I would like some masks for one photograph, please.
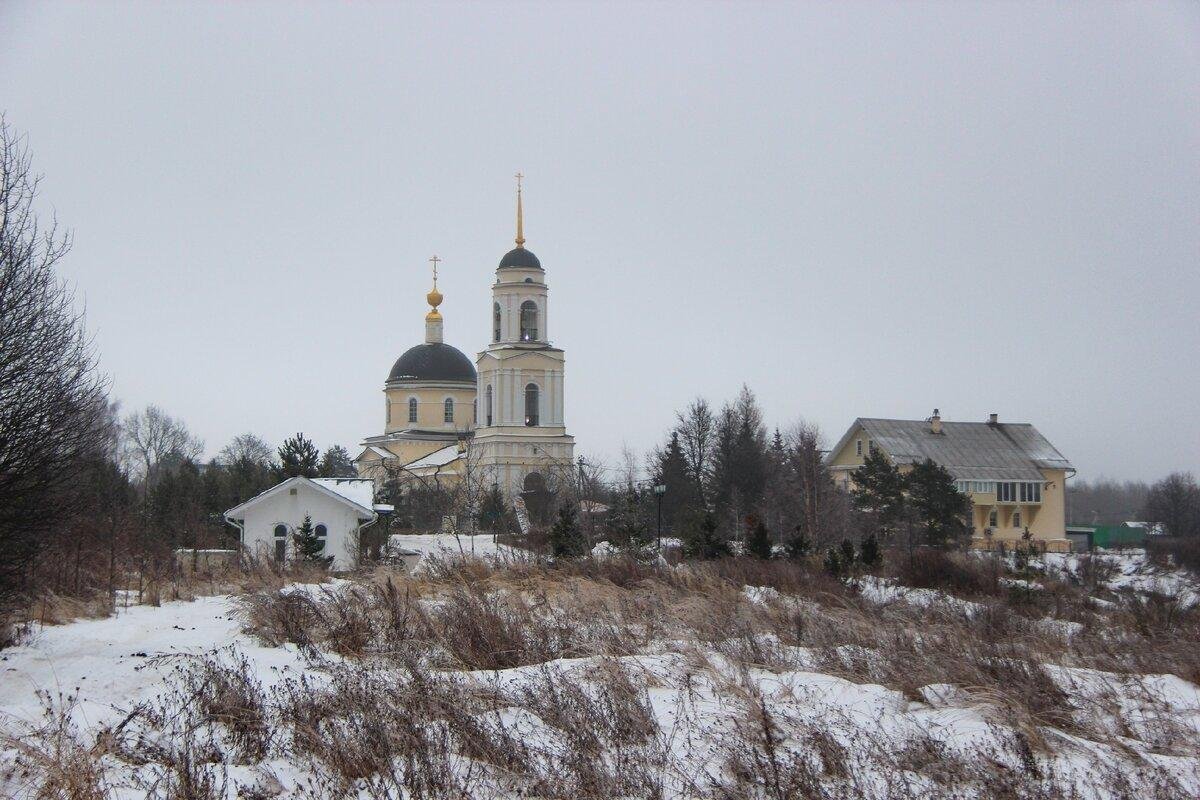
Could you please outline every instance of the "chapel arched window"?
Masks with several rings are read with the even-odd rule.
[[[408,401],[408,423],[417,423],[418,402],[416,398],[410,398]]]
[[[538,309],[536,303],[531,300],[527,300],[520,305],[520,341],[536,341],[538,338]]]
[[[539,389],[537,384],[531,383],[525,387],[525,426],[539,426]]]
[[[454,401],[451,397],[444,400],[444,423],[454,423]]]

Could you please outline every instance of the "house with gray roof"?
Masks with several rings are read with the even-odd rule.
[[[1065,512],[1066,480],[1076,473],[1072,465],[1031,423],[1002,423],[994,413],[984,422],[944,421],[936,408],[932,416],[924,420],[857,418],[826,457],[837,484],[846,489],[853,487],[853,474],[871,452],[880,451],[904,472],[927,458],[944,467],[972,501],[972,542],[975,547],[991,548],[1020,542],[1027,529],[1036,546],[1052,551],[1070,551],[1070,542],[1066,536]]]

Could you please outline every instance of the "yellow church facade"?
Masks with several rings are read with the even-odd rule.
[[[904,473],[927,458],[949,470],[960,490],[972,500],[971,525],[973,547],[985,549],[1023,545],[1026,529],[1036,547],[1053,552],[1066,552],[1072,548],[1066,536],[1066,501],[1067,481],[1075,472],[1072,465],[1033,425],[1026,423],[1001,423],[995,413],[985,422],[944,422],[936,408],[932,416],[925,420],[858,418],[831,450],[826,460],[838,486],[848,491],[854,487],[854,472],[872,451],[880,451]]]
[[[495,272],[490,313],[492,339],[473,361],[444,340],[444,320],[439,309],[445,299],[437,287],[437,256],[433,257],[433,288],[427,296],[431,309],[425,320],[425,341],[405,351],[396,361],[384,384],[384,433],[365,438],[355,464],[359,475],[381,482],[390,478],[432,481],[444,486],[469,479],[483,491],[495,484],[510,498],[524,491],[551,489],[572,469],[574,440],[566,431],[564,416],[565,353],[549,339],[549,288],[539,258],[524,247],[522,190],[518,178],[516,247],[503,256]]]

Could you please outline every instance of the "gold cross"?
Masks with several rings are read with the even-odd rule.
[[[434,286],[436,287],[437,278],[438,270],[438,263],[442,261],[438,256],[434,255],[428,260],[433,263],[433,278]]]

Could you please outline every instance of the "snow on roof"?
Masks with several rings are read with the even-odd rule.
[[[404,465],[404,468],[409,470],[428,467],[439,467],[444,466],[462,457],[463,453],[459,449],[458,444],[454,443]]]
[[[314,478],[313,482],[366,509],[372,509],[374,496],[374,483],[370,479]]]

